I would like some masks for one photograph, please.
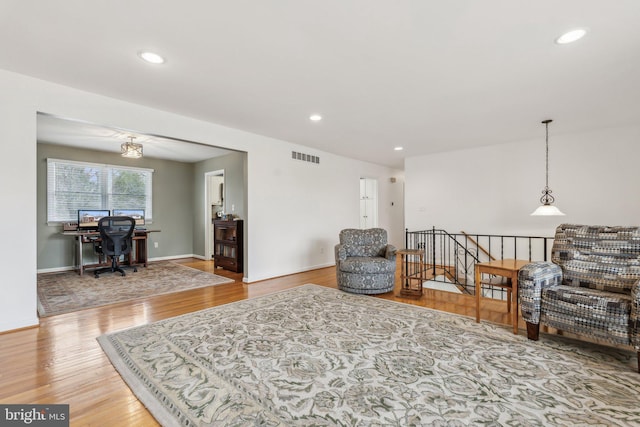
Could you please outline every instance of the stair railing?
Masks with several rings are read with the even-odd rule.
[[[461,231],[462,234],[483,253],[487,255],[490,260],[496,260],[496,258],[492,255],[471,236],[464,231]]]
[[[549,247],[548,241],[553,238],[533,236],[517,236],[478,234],[462,232],[457,234],[433,227],[431,230],[415,231],[406,230],[405,242],[408,249],[422,249],[425,253],[425,269],[428,280],[451,283],[463,292],[469,294],[475,294],[475,264],[484,260],[491,260],[511,258],[522,259],[527,259],[531,261],[547,260]],[[495,288],[501,292],[503,288]]]

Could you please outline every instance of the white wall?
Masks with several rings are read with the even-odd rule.
[[[253,268],[249,275],[251,281],[334,264],[334,247],[337,241],[339,231],[344,228],[359,228],[359,180],[362,175],[378,178],[380,183],[380,213],[379,226],[388,230],[390,243],[401,245],[403,235],[402,186],[388,184],[390,176],[399,176],[400,172],[272,139],[269,144],[259,145],[248,157],[248,173],[250,182],[258,181],[261,185],[250,185],[248,191],[248,203],[250,208],[257,203],[262,207],[258,216],[251,212],[248,223],[249,233],[266,247],[257,253],[258,246],[251,244],[249,254]],[[320,156],[320,165],[291,159],[291,150]]]
[[[12,207],[1,211],[0,220],[3,241],[12,243],[0,249],[3,297],[0,301],[0,332],[37,324],[36,301],[36,113],[40,112],[147,133],[179,138],[248,152],[247,253],[248,262],[245,277],[250,281],[287,274],[334,263],[333,247],[340,229],[358,226],[360,176],[378,177],[381,183],[400,173],[391,169],[304,148],[296,145],[137,105],[0,70],[0,91],[2,98],[0,105],[0,143],[7,155],[0,158],[0,177],[3,205]],[[388,229],[393,239],[402,237],[401,188],[397,183],[381,189],[380,226]],[[322,163],[316,167],[291,160],[291,150],[319,155]],[[389,207],[393,199],[395,206]]]
[[[0,246],[0,261],[2,298],[0,298],[0,331],[26,327],[37,323],[36,303],[36,194],[36,116],[33,109],[34,97],[25,98],[19,90],[14,89],[23,83],[20,79],[12,79],[9,85],[5,85],[0,74],[0,146],[4,154],[0,158],[0,192],[3,208],[0,215],[0,234],[3,242]]]
[[[553,236],[556,226],[563,223],[610,225],[640,225],[640,180],[637,173],[640,154],[640,125],[598,130],[586,133],[558,135],[550,132],[549,185],[556,199],[556,204],[567,216],[561,217],[533,217],[529,215],[539,204],[539,199],[545,184],[545,157],[544,136],[536,140],[410,158],[405,161],[406,191],[406,219],[409,230],[423,230],[435,226],[451,232],[491,233],[502,234]]]

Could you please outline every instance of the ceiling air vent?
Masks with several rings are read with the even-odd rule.
[[[292,151],[292,159],[297,160],[304,161],[316,164],[320,164],[320,160],[319,156],[315,156],[298,152],[294,151]]]

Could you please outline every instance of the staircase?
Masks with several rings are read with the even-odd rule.
[[[496,235],[465,233],[451,233],[434,227],[430,230],[418,231],[406,230],[405,241],[406,248],[425,250],[425,275],[427,280],[454,284],[461,292],[471,295],[475,295],[475,264],[491,260],[512,258],[532,261],[547,260],[550,256],[549,252],[552,238],[532,236],[518,236]],[[504,288],[491,286],[491,282],[498,279],[489,277],[485,283],[483,279],[483,293],[492,298],[503,299],[507,297]]]

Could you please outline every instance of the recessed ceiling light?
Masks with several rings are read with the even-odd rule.
[[[566,44],[574,42],[582,38],[586,33],[586,29],[574,29],[562,35],[556,39],[556,44]]]
[[[165,60],[162,56],[153,52],[147,51],[142,51],[138,53],[138,56],[145,61],[149,63],[156,64],[162,64],[166,61]]]
[[[398,151],[402,151],[403,149],[403,147],[399,146],[393,148],[395,149],[393,150]]]
[[[308,118],[312,121],[316,121],[315,122],[322,120],[322,116],[318,114],[313,114]]]

